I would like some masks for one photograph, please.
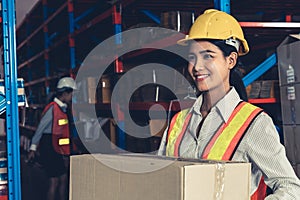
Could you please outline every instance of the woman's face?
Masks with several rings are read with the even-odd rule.
[[[64,92],[63,97],[63,101],[66,103],[70,104],[72,100],[72,95],[73,93],[72,92],[68,93],[69,92]]]
[[[237,57],[237,53],[231,53],[228,57],[224,57],[223,52],[215,45],[210,42],[206,41],[199,41],[191,43],[189,54],[188,57],[189,61],[188,68],[189,73],[195,82],[195,84],[199,91],[203,92],[207,91],[212,92],[217,92],[214,94],[223,94],[228,92],[230,88],[229,79],[229,75],[230,71],[235,65]]]

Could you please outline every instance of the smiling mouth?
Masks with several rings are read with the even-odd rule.
[[[207,74],[203,74],[205,75],[196,75],[194,76],[196,81],[201,81],[205,79],[210,75]]]

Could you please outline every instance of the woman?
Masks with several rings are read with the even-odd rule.
[[[31,160],[35,157],[36,150],[39,149],[42,164],[49,179],[49,185],[47,195],[47,200],[63,200],[67,199],[67,191],[68,178],[67,174],[68,170],[68,157],[70,154],[70,133],[67,113],[67,106],[71,103],[73,90],[77,89],[75,81],[70,77],[64,77],[59,80],[56,90],[56,96],[53,101],[46,106],[43,112],[42,118],[32,139],[28,159]]]
[[[189,58],[188,70],[201,94],[190,109],[181,111],[174,116],[167,131],[166,130],[159,149],[159,155],[164,155],[178,157],[249,162],[251,163],[251,199],[300,199],[300,181],[296,176],[285,154],[285,149],[280,143],[278,134],[270,116],[257,107],[242,100],[234,87],[230,86],[229,78],[231,70],[233,70],[237,63],[238,56],[248,53],[249,49],[241,28],[238,22],[229,14],[213,9],[209,9],[199,16],[191,28],[188,36],[177,43],[184,45],[189,45]],[[274,193],[266,197],[266,186],[270,187]]]

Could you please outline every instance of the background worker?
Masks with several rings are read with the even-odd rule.
[[[213,9],[209,9],[197,18],[186,38],[177,42],[182,45],[189,45],[188,63],[188,70],[197,88],[201,93],[194,104],[190,109],[180,111],[173,117],[169,127],[165,132],[160,146],[158,154],[176,157],[221,160],[229,160],[247,162],[251,162],[251,199],[269,199],[291,200],[300,199],[300,182],[286,156],[284,147],[280,142],[278,133],[270,116],[257,107],[242,100],[234,87],[230,86],[229,78],[231,70],[233,70],[237,63],[238,56],[248,54],[249,48],[239,24],[230,14]],[[272,189],[272,193],[265,197],[266,186]]]
[[[30,151],[28,155],[28,159],[31,160],[35,157],[36,151],[39,150],[41,163],[45,170],[46,174],[49,178],[49,185],[47,195],[47,200],[63,200],[67,199],[67,191],[68,177],[67,175],[69,164],[68,156],[70,155],[70,133],[67,113],[67,106],[71,103],[73,90],[77,89],[75,81],[69,77],[64,77],[59,80],[56,89],[56,96],[51,103],[46,106],[43,112],[41,120],[33,137],[31,142]]]

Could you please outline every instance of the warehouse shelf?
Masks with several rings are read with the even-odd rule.
[[[22,42],[17,45],[17,50],[19,50],[21,48],[35,36],[38,32],[43,31],[44,27],[48,24],[60,13],[65,9],[67,8],[67,2],[66,2],[55,11],[55,12],[39,25],[37,26],[39,27],[29,27],[33,30],[34,30],[31,34],[26,37]],[[35,17],[37,18],[41,18],[41,16],[43,16],[42,12],[42,8],[38,8],[37,7],[32,10],[36,9],[40,11],[42,13],[38,13]],[[24,22],[23,26],[27,26],[28,25]],[[22,28],[21,26],[17,29],[20,30]],[[37,5],[41,2],[40,0]],[[36,23],[39,24],[39,22]],[[25,27],[24,27],[25,29],[27,28]]]
[[[26,87],[27,87],[40,83],[47,81],[56,80],[60,77],[65,76],[63,75],[68,75],[68,73],[60,73],[62,74],[58,74],[50,77],[45,77],[38,79],[33,80],[35,81],[28,81],[23,85]]]
[[[20,128],[22,128],[32,131],[36,131],[36,127],[31,126],[27,125],[19,124]]]
[[[263,104],[274,103],[278,103],[278,99],[274,98],[259,98],[257,99],[248,99],[249,102],[255,104]]]
[[[54,90],[56,81],[62,76],[69,74],[74,76],[88,52],[100,42],[111,36],[115,33],[113,29],[113,5],[107,2],[95,0],[70,0],[66,1],[54,0],[39,0],[33,8],[27,15],[25,19],[17,28],[17,45],[16,49],[18,57],[18,64],[17,68],[20,76],[25,79],[25,86],[29,99],[35,99],[30,101],[29,109],[34,110],[41,110],[44,104],[45,96]],[[299,11],[300,3],[292,0],[286,0],[282,6],[278,6],[275,1],[267,1],[258,5],[251,5],[259,8],[252,9],[242,1],[232,0],[231,10],[234,15],[239,16],[243,12],[249,14],[250,18],[240,23],[245,29],[246,38],[249,38],[251,49],[250,55],[242,59],[245,65],[257,65],[269,55],[273,53],[275,48],[287,34],[300,32],[299,22],[271,22],[271,20],[282,20],[282,16],[296,15]],[[200,13],[205,9],[214,7],[214,3],[210,0],[200,2],[195,0],[181,1],[183,0],[167,0],[159,1],[147,0],[143,1],[127,0],[119,1],[110,1],[122,6],[122,17],[124,21],[123,27],[125,30],[132,26],[141,22],[153,22],[154,20],[149,18],[145,19],[148,12],[144,11],[150,11],[159,19],[160,13],[168,11],[182,11],[195,12],[196,15]],[[129,104],[129,109],[136,112],[148,110],[154,105],[159,104],[165,109],[169,108],[171,102],[134,102]],[[134,52],[122,57],[124,63],[131,62],[136,58],[150,54],[155,55],[155,50],[142,47],[143,50]],[[18,175],[14,174],[15,180],[10,180],[10,188],[15,188],[11,195],[13,199],[19,199]],[[265,99],[249,99],[249,102],[266,105],[268,104],[281,103],[277,98],[267,98]],[[111,104],[95,104],[96,110],[110,112],[111,108]],[[251,17],[258,17],[256,13],[261,13],[262,9],[266,10],[264,18],[259,19],[262,22],[251,22]],[[36,126],[20,124],[20,128],[34,132]],[[175,102],[170,109],[175,112],[181,109]],[[14,169],[18,167],[18,163],[14,163],[8,170]],[[277,5],[276,9],[268,10],[273,5]],[[260,56],[253,59],[255,53]],[[14,159],[19,159],[14,153]],[[14,22],[14,19],[10,19],[10,23]],[[253,66],[249,68],[248,72],[252,70]],[[10,165],[13,159],[9,158]],[[255,76],[248,84],[254,79],[259,77]],[[286,8],[285,13],[281,9]],[[17,119],[13,119],[12,125]],[[61,25],[66,22],[66,26]],[[13,135],[18,137],[18,133]],[[41,97],[37,96],[45,95]]]
[[[4,198],[17,200],[21,199],[20,157],[20,145],[19,130],[19,126],[17,126],[19,120],[18,109],[19,102],[18,97],[18,82],[17,76],[16,47],[15,43],[16,39],[15,30],[15,6],[14,1],[3,0],[1,3],[1,11],[3,19],[2,28],[2,50],[3,67],[5,75],[4,77],[5,83],[5,98],[6,120],[6,140],[7,148],[6,146],[7,156],[7,176],[8,174],[7,183],[7,196],[0,195]]]
[[[170,109],[170,111],[178,112],[179,111],[183,109],[189,108],[194,102],[194,100],[187,100],[183,101],[179,101],[165,102],[160,101],[156,102],[130,102],[128,108],[129,110],[136,111],[148,111],[152,106],[156,105],[160,105],[161,107],[155,107],[153,111],[161,111],[161,108],[162,108],[167,111]],[[108,111],[112,110],[111,109],[111,107],[116,107],[117,105],[118,104],[114,105],[109,103],[99,103],[93,104],[83,103],[79,103],[81,104],[76,106],[82,110],[86,110],[85,108],[89,107],[92,105],[94,105],[97,110]]]
[[[122,10],[122,16],[123,28],[127,29],[141,22],[151,23],[156,24],[159,28],[158,22],[162,12],[178,10],[182,11],[193,12],[197,15],[207,8],[213,7],[215,2],[209,0],[201,2],[191,0],[187,2],[166,0],[158,2],[148,0],[144,1],[126,0],[120,1],[114,4],[100,2],[95,0],[85,1],[80,0],[63,2],[57,0],[49,1],[44,1],[40,0],[28,14],[17,30],[18,40],[19,61],[18,69],[20,74],[26,81],[25,85],[28,89],[31,95],[33,100],[30,104],[39,104],[35,98],[40,94],[47,95],[49,92],[54,90],[55,83],[60,77],[69,74],[75,76],[84,59],[87,55],[96,45],[114,34],[113,17],[114,9],[113,5],[119,5]],[[175,34],[174,37],[169,37],[147,44],[142,45],[141,49],[121,56],[121,61],[125,68],[140,64],[135,60],[142,59],[148,56],[156,57],[158,54],[156,49],[150,48],[153,46],[167,47],[176,43],[181,36]],[[143,110],[147,109],[149,104],[136,103],[129,106],[131,110]],[[249,22],[241,22],[241,25],[248,29],[256,24]],[[276,44],[273,42],[267,42],[258,50],[262,50]],[[101,105],[97,104],[95,109],[104,110],[110,109],[105,105]],[[47,91],[43,92],[34,89],[43,85],[47,87]],[[234,0],[231,5],[238,4]],[[118,46],[122,49],[122,43]],[[147,16],[154,16],[152,19]],[[69,25],[62,26],[62,23]],[[62,54],[65,58],[60,58]],[[154,18],[158,19],[155,23]],[[246,33],[247,37],[251,36]]]
[[[97,0],[84,1],[80,0],[63,2],[58,0],[40,0],[17,29],[18,41],[17,49],[18,53],[18,70],[20,75],[26,80],[25,85],[27,89],[29,101],[29,109],[41,112],[41,107],[37,108],[32,105],[44,105],[39,101],[45,101],[50,92],[54,91],[56,81],[62,76],[68,75],[75,76],[85,58],[88,54],[96,45],[115,34],[114,20],[115,5],[121,9],[122,25],[122,29],[127,30],[140,23],[151,24],[155,27],[162,27],[160,23],[160,13],[177,10],[191,12],[197,15],[209,7],[213,7],[215,2],[209,0],[201,2],[192,0],[187,2],[179,0],[174,1],[166,0],[160,2],[148,0],[143,1],[129,0],[118,1],[113,3],[96,1]],[[181,60],[171,59],[173,56],[153,48],[157,46],[164,48],[174,45],[183,36],[174,34],[174,37],[167,37],[148,44],[141,45],[140,49],[123,55],[119,55],[118,61],[123,65],[122,71],[124,72],[146,61],[159,63],[163,56],[166,60],[164,64],[175,68],[184,66],[185,63]],[[260,61],[267,57],[261,52],[278,44],[277,40],[273,39],[264,41],[261,45],[251,45],[251,38],[257,43],[258,40],[251,31],[255,29],[257,35],[261,32],[256,30],[259,25],[264,26],[269,24],[267,23],[262,24],[249,22],[241,22],[241,25],[246,29],[245,33],[246,37],[250,37],[250,46],[257,50],[261,58],[255,59],[251,56],[245,59],[241,58],[245,65],[251,64],[258,65]],[[159,104],[166,110],[169,106],[168,102],[134,102],[129,104],[129,109],[134,112],[143,112],[148,110],[152,105]],[[98,112],[102,113],[106,116],[110,116],[111,105],[98,103],[94,106]],[[278,102],[278,100],[256,100],[250,99],[254,103],[269,103]],[[259,77],[257,73],[246,79],[248,84]],[[259,72],[265,73],[272,67],[272,63]],[[111,65],[107,73],[113,73],[117,70]],[[170,110],[176,112],[179,108],[174,104]],[[278,27],[270,27],[267,31],[276,31]],[[122,73],[116,73],[116,76],[121,76]],[[233,11],[237,13],[239,12],[233,7]],[[238,4],[235,0],[232,5]],[[275,26],[279,26],[279,24],[272,23]],[[121,42],[118,47],[122,48]],[[265,66],[264,62],[261,62],[263,66]],[[47,87],[43,90],[39,89]]]

